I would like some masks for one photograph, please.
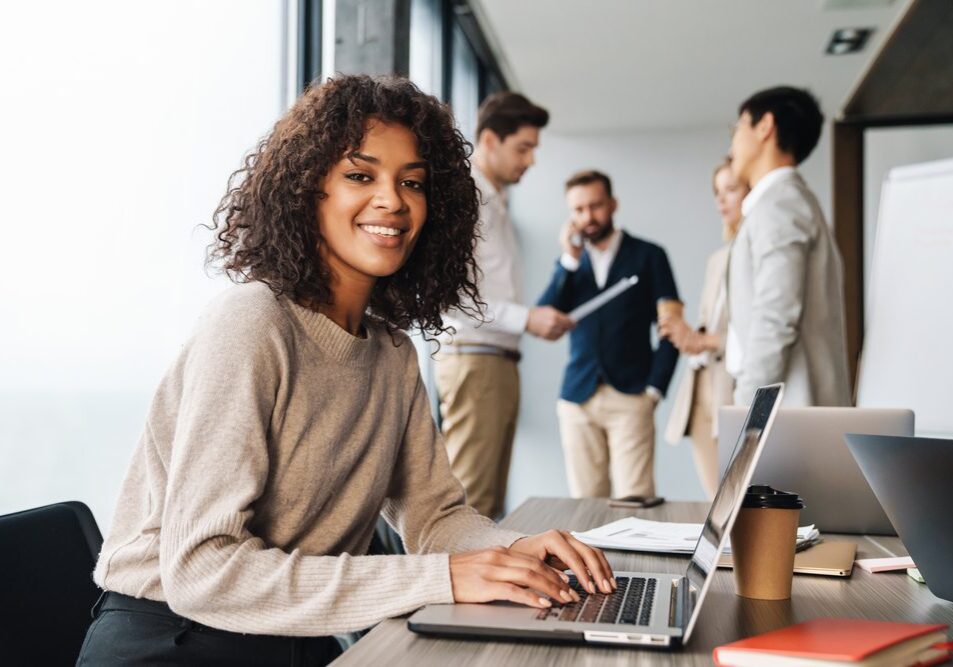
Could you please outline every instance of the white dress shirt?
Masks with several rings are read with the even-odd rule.
[[[485,322],[481,322],[455,309],[444,316],[445,324],[455,328],[457,334],[441,336],[443,343],[489,345],[516,351],[527,323],[529,308],[522,304],[522,280],[518,241],[507,211],[507,198],[505,192],[498,192],[475,165],[471,172],[480,193],[479,234],[474,256],[480,271],[477,283],[481,299],[486,305],[484,313]]]
[[[783,166],[766,173],[751,190],[742,202],[742,218],[746,217],[769,188],[783,176],[788,173],[795,172],[795,168],[790,166]],[[725,352],[725,361],[726,369],[731,375],[737,376],[743,367],[744,347],[736,330],[732,325],[729,317],[729,324]]]
[[[608,279],[608,273],[621,245],[622,235],[620,229],[614,229],[604,250],[600,250],[587,241],[585,245],[592,266],[596,284],[600,289],[604,288]],[[579,269],[580,261],[566,252],[560,258],[560,263],[568,272],[574,272]]]

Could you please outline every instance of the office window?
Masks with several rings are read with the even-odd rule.
[[[442,98],[444,85],[444,0],[412,0],[410,26],[410,78],[426,93]]]
[[[225,190],[227,177],[285,109],[288,93],[287,3],[283,0],[171,0],[147,3],[109,0],[19,3],[0,4],[0,59],[5,63],[0,98],[4,158],[0,163],[0,180],[4,185],[2,295],[3,310],[0,351],[0,513],[70,498],[88,503],[105,531],[122,476],[142,429],[152,393],[209,299],[229,282],[207,277],[202,264],[210,233],[198,225],[206,223]]]
[[[475,142],[475,132],[477,121],[477,112],[480,102],[480,85],[479,62],[475,53],[461,27],[456,23],[453,28],[452,37],[451,91],[450,103],[462,132],[467,139]]]

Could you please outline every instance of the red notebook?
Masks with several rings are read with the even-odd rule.
[[[940,664],[950,659],[946,636],[948,626],[900,623],[854,619],[820,618],[717,647],[714,651],[715,663],[721,667],[775,666],[782,667],[812,667],[846,665],[869,667],[923,667]]]

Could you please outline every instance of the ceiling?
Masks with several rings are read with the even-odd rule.
[[[808,87],[819,97],[828,117],[836,115],[861,74],[910,0],[599,0],[470,0],[513,86],[552,111],[551,130],[570,133],[723,125],[727,128],[735,118],[738,103],[755,90],[782,83]],[[823,52],[835,28],[871,27],[876,30],[862,53],[829,57]],[[830,9],[845,4],[853,9]]]

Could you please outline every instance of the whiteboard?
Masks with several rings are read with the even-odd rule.
[[[918,435],[953,435],[953,163],[952,159],[895,168],[888,173],[883,184],[871,272],[869,308],[859,376],[857,406],[910,408],[914,410]]]

